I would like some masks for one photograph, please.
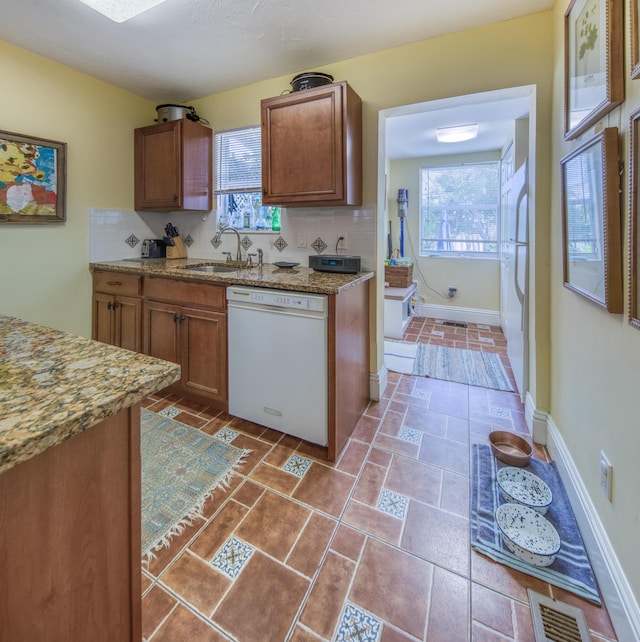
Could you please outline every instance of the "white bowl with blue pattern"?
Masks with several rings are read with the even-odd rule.
[[[534,510],[520,504],[507,503],[498,507],[495,514],[496,522],[501,532],[504,544],[515,555],[522,560],[535,566],[546,567],[552,565],[561,546],[560,538],[554,526],[544,517]]]
[[[552,501],[552,492],[547,484],[539,477],[523,468],[511,467],[503,467],[498,471],[497,482],[502,492],[503,497],[506,502],[520,504],[529,507],[543,515],[547,512],[548,508]]]

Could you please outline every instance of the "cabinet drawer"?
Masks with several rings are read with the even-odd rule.
[[[141,276],[117,272],[103,271],[94,271],[93,278],[94,290],[105,293],[110,294],[134,296],[141,296],[141,287],[142,281]]]
[[[196,305],[220,310],[224,310],[226,305],[226,290],[225,286],[177,280],[158,277],[145,277],[144,288],[146,298],[171,302],[172,303]]]

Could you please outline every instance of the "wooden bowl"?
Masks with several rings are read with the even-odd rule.
[[[495,457],[501,461],[511,466],[522,467],[528,464],[532,455],[533,450],[531,444],[523,438],[511,432],[505,431],[492,431],[489,436],[490,447]]]

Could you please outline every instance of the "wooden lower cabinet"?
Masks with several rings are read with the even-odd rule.
[[[142,328],[141,324],[142,316],[142,279],[139,275],[125,274],[99,270],[94,272],[93,281],[92,339],[138,352],[142,352]]]
[[[109,295],[97,291],[93,297],[93,328],[92,339],[138,352],[142,351],[141,328],[141,319],[142,303],[139,298]]]
[[[136,404],[0,474],[0,641],[5,642],[59,642],[63,641],[138,642],[141,638],[141,580],[140,565],[141,537],[140,406]]]
[[[144,352],[154,357],[180,364],[182,372],[181,381],[172,387],[176,390],[185,393],[217,407],[227,409],[227,352],[226,313],[175,304],[146,300],[144,306]]]

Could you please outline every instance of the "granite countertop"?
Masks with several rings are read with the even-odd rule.
[[[91,263],[90,268],[141,274],[152,276],[159,276],[233,285],[243,285],[324,294],[337,294],[374,277],[374,271],[362,272],[355,274],[339,274],[315,271],[309,267],[279,268],[272,264],[265,263],[262,267],[255,266],[248,268],[244,265],[233,272],[217,273],[202,273],[189,270],[188,266],[209,265],[229,265],[221,261],[192,258],[188,259],[134,259]]]
[[[181,368],[175,364],[0,314],[0,473],[7,470],[126,408],[178,380]]]

